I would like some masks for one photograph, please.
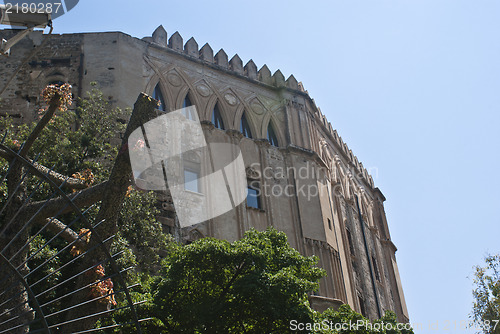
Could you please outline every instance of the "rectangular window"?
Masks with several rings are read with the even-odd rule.
[[[184,169],[184,189],[190,191],[199,193],[199,173],[196,172],[188,169]]]
[[[332,226],[331,221],[329,218],[327,218],[328,224],[329,229],[332,230]]]
[[[248,186],[246,202],[247,200],[247,206],[250,207],[258,209],[262,209],[260,195],[260,189],[255,186],[255,185]]]

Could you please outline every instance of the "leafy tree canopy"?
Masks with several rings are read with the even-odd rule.
[[[246,233],[243,239],[230,243],[226,241],[209,238],[202,239],[186,246],[180,246],[165,259],[163,273],[152,291],[155,316],[162,321],[167,331],[171,333],[276,333],[289,331],[289,320],[312,321],[314,313],[309,305],[306,293],[318,288],[318,279],[324,275],[323,269],[315,267],[317,259],[313,257],[304,257],[296,250],[290,247],[285,234],[269,227],[264,233],[251,230]]]
[[[475,267],[474,285],[475,285],[473,292],[474,301],[472,315],[471,314],[473,320],[479,328],[481,328],[484,333],[492,334],[496,334],[500,333],[500,326],[498,323],[500,319],[500,254],[495,255],[490,255],[485,258],[486,265],[484,267],[478,266]]]
[[[152,333],[302,333],[335,334],[339,333],[362,334],[414,334],[408,324],[398,324],[395,313],[389,311],[380,319],[372,322],[355,312],[347,305],[342,305],[339,310],[329,309],[322,313],[311,310],[306,294],[318,288],[318,280],[325,275],[324,270],[316,267],[317,259],[313,257],[305,257],[289,246],[285,233],[269,228],[265,231],[249,230],[242,239],[231,243],[227,241],[208,238],[198,240],[188,245],[170,243],[171,249],[162,263],[163,267],[158,276],[144,283],[149,287],[143,290],[142,299],[152,298],[140,310],[141,314],[155,318],[142,324],[145,330]]]
[[[347,304],[340,306],[339,310],[328,309],[322,313],[316,313],[315,324],[317,324],[317,328],[312,328],[311,332],[325,334],[414,334],[409,324],[398,323],[395,312],[387,311],[383,317],[375,321],[371,321],[351,309]]]

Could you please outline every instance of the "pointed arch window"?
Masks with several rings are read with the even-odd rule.
[[[271,121],[270,120],[268,127],[267,134],[267,138],[271,145],[278,147],[279,145],[275,130],[274,129],[274,128]]]
[[[194,110],[191,108],[187,110],[182,111],[187,119],[192,120],[196,120],[196,118],[194,114],[193,115]],[[187,108],[193,105],[189,96],[189,92],[185,97],[183,101],[182,108]]]
[[[186,93],[186,95],[183,102],[182,108],[186,108],[187,107],[192,106],[192,104],[191,100],[188,93],[187,95]]]
[[[250,127],[248,121],[244,112],[241,118],[240,125],[240,132],[246,137],[251,139],[252,137],[252,135]]]
[[[156,100],[160,102],[160,105],[156,108],[159,110],[165,112],[167,111],[166,107],[165,100],[161,91],[161,89],[160,84],[157,84],[154,89],[152,98],[153,97]]]
[[[218,104],[217,102],[213,110],[212,117],[212,122],[216,128],[223,130],[225,130],[224,122],[223,121]]]

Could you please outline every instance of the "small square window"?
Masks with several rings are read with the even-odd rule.
[[[185,169],[184,172],[184,189],[190,191],[199,193],[199,173],[196,172],[191,170]]]
[[[247,191],[247,196],[246,200],[247,202],[247,206],[250,207],[258,209],[262,209],[260,195],[260,190],[253,186],[248,186]]]

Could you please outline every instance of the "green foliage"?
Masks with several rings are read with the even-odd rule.
[[[160,255],[165,254],[170,246],[172,239],[170,235],[163,233],[163,229],[161,224],[156,218],[161,212],[156,208],[158,201],[155,192],[146,192],[135,190],[130,190],[129,195],[125,198],[118,222],[119,234],[123,239],[123,247],[133,250],[137,257],[135,260],[141,271],[154,274],[160,269]]]
[[[96,181],[104,180],[109,174],[112,160],[116,155],[116,143],[112,145],[112,139],[124,130],[125,125],[117,121],[123,113],[119,108],[113,109],[106,100],[101,91],[94,87],[84,99],[78,99],[76,110],[57,111],[55,115],[36,140],[31,150],[39,155],[37,162],[52,168],[57,172],[70,176],[75,173],[89,168],[96,176]],[[15,126],[10,117],[0,117],[0,128],[3,132],[7,131],[5,145],[17,150],[35,127],[36,123]]]
[[[161,255],[168,254],[170,250],[178,247],[172,236],[164,233],[161,224],[154,218],[160,213],[156,207],[157,198],[154,192],[148,192],[131,190],[125,200],[118,221],[119,231],[113,242],[111,252],[115,254],[122,251],[122,255],[117,258],[117,263],[120,268],[135,267],[125,275],[128,286],[137,285],[130,292],[133,302],[144,302],[136,307],[139,319],[150,318],[154,307],[152,302],[153,298],[151,293],[153,284],[160,269]],[[104,326],[113,325],[117,323],[128,323],[133,318],[129,308],[124,308],[113,313],[112,318],[101,320],[99,325]],[[160,333],[165,328],[158,318],[141,323],[141,328],[144,333]],[[117,329],[115,333],[134,333],[134,325],[130,324],[122,328]],[[129,305],[122,295],[117,296],[118,308]]]
[[[28,266],[31,270],[27,277],[27,281],[30,285],[33,292],[37,297],[38,304],[45,305],[44,312],[53,313],[58,311],[65,307],[65,300],[60,298],[67,290],[72,283],[64,284],[63,281],[71,276],[67,269],[62,265],[68,261],[69,254],[65,253],[57,254],[59,250],[57,246],[52,243],[47,245],[47,242],[53,235],[44,236],[41,234],[33,238],[29,245],[28,252]],[[39,324],[33,324],[30,329],[34,331],[41,328]],[[61,321],[61,316],[57,315],[51,318],[51,321]]]
[[[341,305],[338,310],[328,309],[322,313],[316,313],[315,323],[317,324],[317,328],[311,328],[312,333],[333,334],[413,334],[413,330],[409,328],[409,325],[403,324],[398,324],[395,313],[391,311],[386,311],[385,315],[380,319],[373,322],[352,310],[349,305]]]
[[[47,276],[50,276],[41,282],[32,289],[39,293],[45,292],[39,300],[40,304],[52,299],[55,295],[55,290],[47,292],[50,288],[56,285],[60,280],[62,275],[59,269],[61,265],[60,259],[56,255],[58,251],[56,249],[46,245],[46,240],[40,234],[33,239],[29,245],[29,257],[32,257],[28,263],[30,268],[39,268],[36,272],[32,272],[28,279],[28,283],[32,284]],[[45,265],[41,266],[45,261],[49,261]]]
[[[147,273],[137,273],[131,272],[128,276],[128,280],[138,285],[129,291],[133,302],[138,303],[135,308],[137,313],[138,319],[150,319],[141,323],[141,329],[143,333],[168,333],[165,329],[164,325],[158,318],[151,318],[155,307],[152,301],[152,286],[157,278]],[[118,296],[118,302],[117,309],[110,318],[104,318],[100,320],[96,328],[110,326],[117,324],[124,324],[126,325],[107,332],[120,334],[131,333],[138,333],[134,323],[130,308],[120,308],[128,305],[127,301],[122,296]]]
[[[317,259],[313,257],[305,257],[288,245],[285,233],[270,228],[264,232],[248,231],[243,239],[230,243],[226,241],[209,238],[202,239],[184,247],[178,246],[164,262],[164,269],[153,291],[154,314],[162,322],[169,333],[197,333],[201,332],[216,333],[266,333],[288,331],[290,319],[302,321],[312,321],[314,313],[308,302],[306,293],[318,288],[318,280],[325,274],[322,269],[315,267]]]
[[[111,145],[111,140],[124,130],[124,125],[117,121],[122,113],[120,109],[112,109],[98,88],[93,88],[87,95],[85,99],[78,99],[76,111],[60,112],[42,133],[36,142],[33,151],[42,153],[41,159],[42,163],[48,166],[55,165],[54,169],[63,174],[70,175],[87,169],[91,170],[96,177],[96,181],[103,181],[109,174],[112,160],[116,155],[116,145]]]
[[[69,176],[79,173],[83,176],[93,175],[87,180],[94,185],[108,179],[119,144],[118,135],[124,131],[125,125],[119,120],[123,118],[121,110],[111,108],[101,92],[95,86],[84,98],[78,101],[76,110],[57,111],[55,115],[37,138],[28,155],[33,160],[37,155],[37,162],[59,173]],[[150,286],[153,279],[151,275],[159,271],[160,255],[168,249],[171,238],[163,233],[161,224],[154,219],[160,212],[156,209],[157,199],[153,193],[142,192],[131,189],[129,196],[125,198],[118,222],[119,232],[113,241],[111,253],[115,254],[120,251],[124,251],[116,260],[121,268],[135,266],[134,270],[129,271],[126,279],[128,284],[141,283],[130,293],[135,302],[152,299]],[[45,247],[28,262],[30,268],[40,268],[30,274],[29,281],[33,284],[52,272],[56,273],[36,285],[37,294],[43,292],[74,275],[78,265],[63,267],[61,271],[57,271],[62,265],[74,259],[68,248],[53,259],[38,267],[67,245],[66,241],[57,238]],[[14,125],[11,117],[0,117],[0,127],[2,134],[6,133],[4,144],[17,152],[37,124]],[[74,289],[75,280],[71,280],[41,296],[40,300],[44,301],[59,297]],[[55,235],[46,231],[34,239],[30,245],[31,255]],[[46,200],[53,191],[48,184],[44,183],[37,190],[31,200]],[[112,317],[101,319],[100,324],[113,324],[121,316],[121,322],[130,322],[130,316],[125,309]],[[28,195],[36,186],[39,180],[33,176],[28,176],[23,185]],[[46,307],[54,309],[67,307],[70,299],[60,299]],[[0,201],[4,202],[7,196],[6,181],[0,185]],[[74,214],[67,214],[57,218],[66,225],[74,220]],[[99,204],[89,210],[86,215],[91,222],[99,210]],[[148,308],[152,305],[150,301],[140,309],[142,318],[148,318]],[[0,159],[0,173],[5,174],[9,166],[7,161]],[[80,228],[85,228],[80,220],[70,227],[78,233]],[[116,296],[119,306],[124,306],[123,293]],[[147,326],[152,327],[154,323],[148,322]]]
[[[17,127],[15,126],[12,118],[7,116],[8,117],[0,117],[0,128],[1,134],[0,138],[4,140],[3,143],[10,148],[16,151],[20,149],[20,142],[16,139],[16,135]],[[0,203],[4,203],[8,196],[7,183],[3,181],[0,185]],[[9,161],[2,159],[0,159],[0,172],[2,176],[6,174],[8,170],[9,166]]]
[[[77,173],[87,172],[93,176],[89,183],[96,184],[107,179],[111,170],[113,160],[117,152],[116,143],[112,146],[113,139],[124,130],[124,124],[117,121],[123,112],[119,109],[112,109],[102,94],[95,86],[87,95],[85,99],[78,99],[76,110],[57,111],[55,115],[43,130],[34,143],[28,155],[32,159],[36,157],[37,162],[64,175],[71,176]],[[15,125],[10,117],[0,117],[0,128],[5,138],[4,144],[17,152],[35,127],[37,123]],[[45,200],[51,192],[48,184],[44,183],[36,189],[39,180],[33,176],[29,176],[25,182],[26,193],[36,190],[33,200]],[[5,181],[0,187],[0,200],[5,200],[7,192]],[[2,159],[0,163],[0,172],[7,172],[8,162]]]
[[[500,254],[495,255],[488,255],[485,259],[486,264],[484,267],[478,266],[475,267],[475,272],[474,283],[475,287],[473,291],[474,302],[473,306],[472,317],[473,321],[481,328],[484,333],[492,333],[496,334],[500,333],[500,326],[498,323],[500,319]]]
[[[366,322],[364,321],[368,320],[360,314],[355,312],[347,305],[341,305],[338,311],[330,308],[326,310],[322,313],[317,313],[316,321],[314,322],[323,324],[327,323],[329,328],[332,328],[332,324],[348,324],[358,323],[358,321]],[[347,331],[339,331],[339,333],[366,334],[370,332],[362,327],[355,330],[350,329]],[[313,329],[314,333],[337,333],[329,329],[323,328]],[[333,325],[334,330],[336,327]]]

